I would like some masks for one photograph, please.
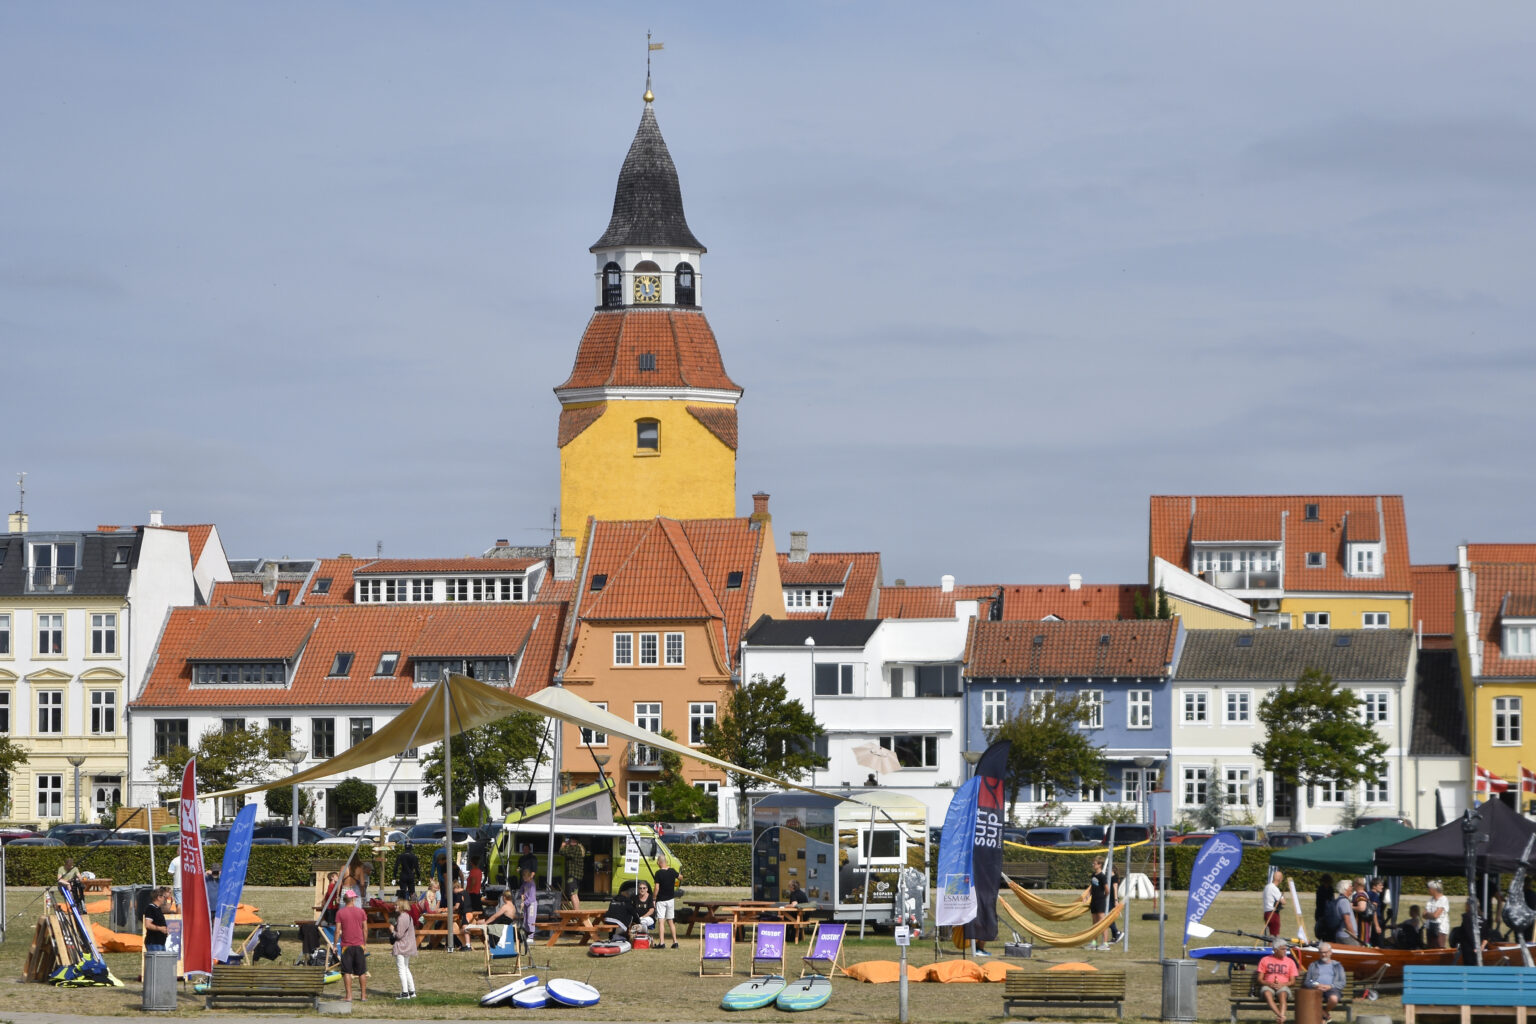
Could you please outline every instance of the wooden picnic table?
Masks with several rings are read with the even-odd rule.
[[[537,922],[537,928],[549,930],[550,935],[545,945],[554,946],[561,936],[568,932],[578,933],[580,937],[576,944],[581,947],[587,945],[594,939],[602,938],[607,929],[602,920],[607,908],[600,908],[573,910],[568,908],[557,911],[559,919]]]
[[[393,942],[393,912],[370,907],[365,909],[367,917],[367,937],[370,942],[382,932],[381,939]]]
[[[729,900],[686,900],[685,905],[695,909],[695,913],[690,916],[684,937],[692,937],[696,923],[717,923],[729,919],[729,913],[723,916],[718,913],[720,908],[741,907],[757,907],[772,908],[779,905],[771,901]]]
[[[104,894],[110,895],[113,882],[113,878],[81,878],[80,881],[83,894],[88,897],[93,895]]]
[[[777,921],[784,923],[793,933],[793,940],[798,942],[806,923],[806,915],[817,908],[805,906],[786,906],[755,901],[748,903],[722,906],[719,911],[722,916],[728,913],[738,940],[745,938],[746,925],[754,925],[764,920],[764,915],[772,913]]]
[[[446,909],[424,913],[417,929],[418,949],[436,948],[440,945],[446,948],[447,936],[448,913]],[[484,928],[472,919],[467,921],[465,913],[460,913],[455,916],[455,929],[456,941],[469,942],[469,932],[479,930],[483,936]],[[469,917],[478,917],[472,913]]]

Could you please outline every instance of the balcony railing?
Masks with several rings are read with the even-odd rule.
[[[659,770],[661,766],[661,751],[657,748],[642,744],[630,743],[626,760],[627,767],[644,770],[649,769]]]
[[[1208,570],[1203,574],[1205,579],[1213,585],[1221,589],[1233,590],[1250,589],[1280,589],[1280,574],[1278,570],[1248,570],[1226,571]]]
[[[76,570],[72,568],[55,569],[47,567],[34,567],[29,572],[27,578],[28,592],[55,593],[71,591],[75,582]]]

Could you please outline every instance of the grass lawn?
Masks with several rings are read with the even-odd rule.
[[[699,939],[684,939],[679,949],[636,951],[611,959],[592,959],[576,945],[537,946],[537,972],[541,978],[564,977],[590,982],[603,993],[599,1005],[578,1011],[548,1011],[540,1016],[568,1012],[585,1020],[715,1020],[723,1016],[718,1003],[724,991],[747,977],[739,955],[736,979],[697,977]],[[478,1008],[477,999],[492,987],[484,975],[482,953],[424,951],[412,962],[421,999],[396,1004],[397,975],[386,945],[370,947],[370,999],[353,1012],[370,1017],[413,1019],[471,1019],[516,1016],[520,1010]],[[1162,1010],[1156,922],[1140,918],[1153,905],[1138,901],[1130,906],[1130,952],[1036,947],[1033,959],[1013,961],[1033,972],[1069,960],[1087,961],[1102,969],[1125,969],[1128,973],[1127,1018],[1158,1019]],[[16,981],[4,999],[9,1010],[130,1015],[140,1013],[139,955],[107,954],[107,961],[125,987],[67,989]],[[926,1023],[1001,1018],[1001,984],[911,984],[911,1019]],[[897,1016],[897,985],[868,985],[839,977],[830,1003],[815,1016],[827,1021],[894,1021]],[[7,895],[10,915],[6,942],[0,946],[0,973],[15,981],[21,974],[37,916],[37,889],[11,889]],[[309,891],[283,888],[247,888],[244,900],[257,906],[266,920],[281,925],[308,916]],[[1260,893],[1223,893],[1204,920],[1214,928],[1258,932],[1261,919]],[[1223,968],[1200,972],[1199,1015],[1204,1020],[1227,1020],[1227,974]],[[856,923],[845,949],[849,962],[898,958],[890,934],[872,934],[860,941]],[[1177,957],[1186,894],[1169,895],[1168,951]],[[909,961],[922,967],[936,959],[930,933],[909,949]],[[746,898],[745,890],[710,890],[689,885],[690,898]],[[203,1014],[202,1001],[183,989],[179,1015]],[[1048,1017],[1112,1018],[1110,1011],[1046,1011]],[[283,963],[296,960],[300,949],[290,927],[283,937]],[[1398,999],[1382,998],[1371,1010],[1396,1016],[1402,1012]],[[735,1015],[745,1019],[782,1020],[782,1012],[771,1009]],[[1203,944],[1249,944],[1250,940],[1217,934]],[[1080,930],[1076,920],[1047,926],[1057,931]],[[798,956],[791,954],[790,977],[798,975]],[[945,957],[956,955],[945,940],[940,947]],[[1311,897],[1302,896],[1310,925]],[[339,998],[340,983],[327,988]]]

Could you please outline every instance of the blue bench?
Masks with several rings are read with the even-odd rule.
[[[1529,1008],[1536,1004],[1536,968],[1410,965],[1405,967],[1403,996],[1406,1024],[1414,1024],[1419,1013],[1457,1014],[1463,1024],[1469,1024],[1473,1016],[1514,1015],[1517,1024],[1526,1024]]]

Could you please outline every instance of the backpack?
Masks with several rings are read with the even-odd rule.
[[[252,963],[267,960],[277,961],[281,955],[281,950],[278,937],[272,929],[264,928],[258,938],[252,957]]]
[[[1322,917],[1322,926],[1323,934],[1320,938],[1325,941],[1336,935],[1343,926],[1343,918],[1338,906],[1338,901],[1336,897],[1328,900],[1324,905]]]

